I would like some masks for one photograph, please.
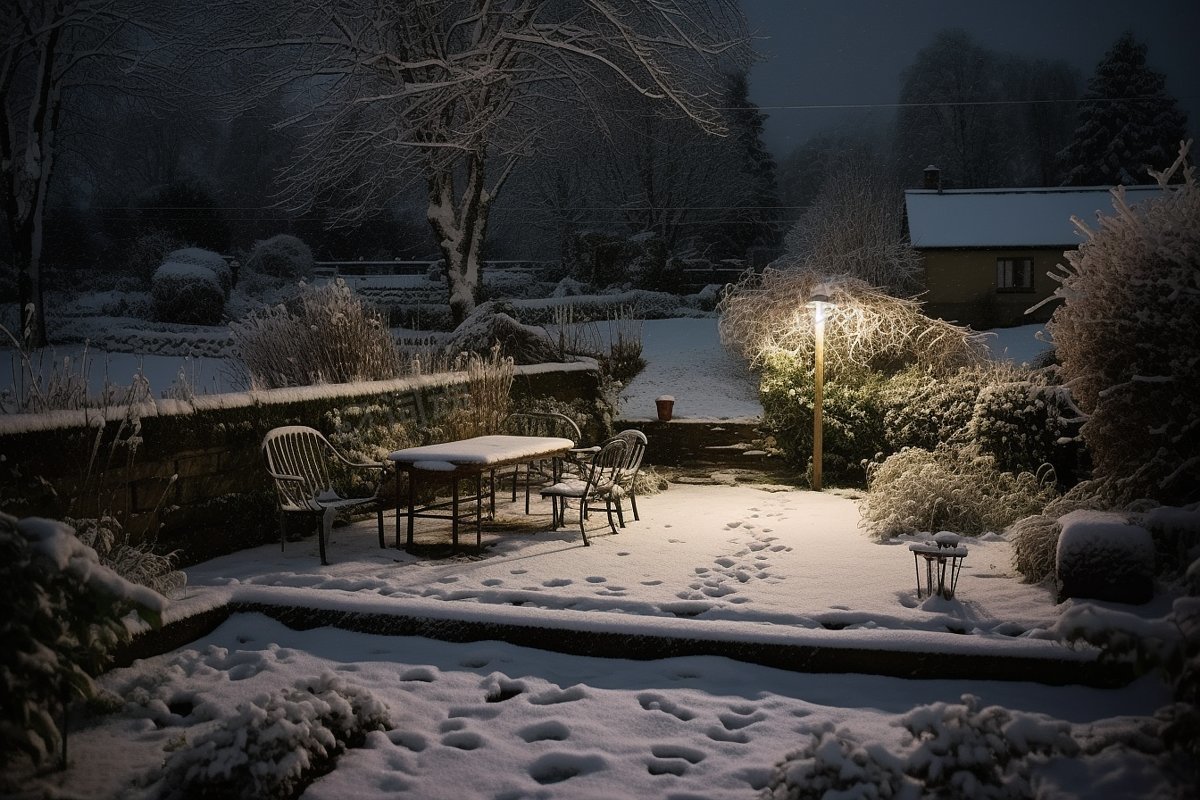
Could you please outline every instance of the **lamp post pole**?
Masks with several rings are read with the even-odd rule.
[[[822,486],[823,416],[824,345],[824,302],[816,302],[814,315],[815,323],[815,339],[814,350],[815,354],[813,436],[812,490],[820,491]]]

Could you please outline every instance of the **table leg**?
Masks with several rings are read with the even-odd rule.
[[[406,547],[410,552],[414,544],[414,528],[415,490],[415,479],[417,472],[415,469],[407,470],[409,492],[408,490],[407,532]]]
[[[477,545],[477,550],[481,548],[481,528],[482,506],[482,471],[476,474],[476,523]]]
[[[457,553],[459,544],[459,480],[457,475],[452,477],[452,548],[453,552]]]

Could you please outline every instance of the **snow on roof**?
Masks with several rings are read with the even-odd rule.
[[[1069,187],[1064,188],[928,190],[906,190],[905,197],[911,243],[917,248],[1012,247],[1074,247],[1082,242],[1082,236],[1070,220],[1074,216],[1093,226],[1099,213],[1112,213],[1112,190],[1101,187]],[[1134,205],[1161,191],[1158,186],[1125,187],[1127,202]]]

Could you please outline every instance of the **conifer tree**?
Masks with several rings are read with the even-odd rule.
[[[1170,163],[1185,135],[1186,117],[1178,108],[1175,99],[1165,91],[1165,77],[1146,65],[1146,45],[1138,43],[1127,31],[1097,65],[1079,109],[1079,123],[1071,143],[1059,153],[1065,185],[1133,185],[1151,182],[1147,168]]]
[[[775,160],[763,144],[762,138],[766,116],[749,98],[746,72],[740,71],[730,75],[727,91],[727,122],[741,178],[746,184],[743,199],[744,208],[731,212],[731,218],[740,223],[730,229],[727,238],[733,252],[738,255],[744,254],[747,248],[756,245],[772,246],[779,238],[773,223],[777,217],[778,195]]]

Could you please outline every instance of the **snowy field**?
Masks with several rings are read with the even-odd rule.
[[[318,629],[297,633],[261,616],[241,614],[195,644],[105,675],[103,686],[129,701],[121,712],[73,731],[71,769],[44,777],[32,796],[156,798],[165,752],[248,712],[240,705],[329,673],[371,692],[389,708],[393,730],[372,734],[305,793],[304,798],[379,797],[449,798],[754,797],[778,760],[829,724],[867,743],[900,749],[905,738],[896,721],[918,704],[957,703],[966,692],[1015,712],[1034,712],[1072,724],[1078,736],[1130,726],[1167,700],[1166,691],[1150,678],[1118,690],[1043,686],[1030,682],[904,680],[877,676],[792,673],[715,657],[688,657],[646,662],[562,655],[490,641],[461,644]],[[315,538],[247,550],[189,568],[189,587],[168,612],[168,620],[236,600],[335,610],[535,625],[552,629],[1000,655],[1061,652],[1061,645],[1043,637],[1060,612],[1047,587],[1020,583],[1009,565],[1010,545],[998,536],[972,542],[955,600],[917,599],[912,557],[901,543],[875,544],[859,529],[856,499],[771,486],[676,486],[638,501],[642,520],[611,536],[593,519],[593,545],[585,549],[575,528],[548,531],[549,508],[536,504],[530,517],[506,503],[484,533],[486,553],[431,561],[377,546],[372,520],[334,530],[329,567],[319,567]],[[1143,756],[1110,751],[1082,761],[1060,760],[1038,773],[1048,797],[1161,797],[1164,787]],[[419,540],[447,536],[444,522],[420,521]],[[1164,614],[1168,598],[1138,613]],[[394,541],[394,517],[386,518],[389,545]]]

